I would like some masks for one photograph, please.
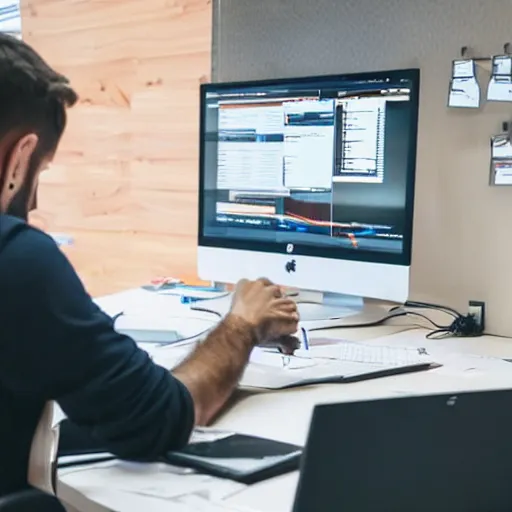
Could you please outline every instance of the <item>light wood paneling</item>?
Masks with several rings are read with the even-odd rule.
[[[50,64],[69,78],[81,97],[80,103],[69,112],[69,124],[52,168],[41,180],[37,209],[32,221],[46,230],[73,235],[75,244],[65,250],[92,294],[99,295],[138,285],[157,275],[170,275],[188,278],[195,276],[198,145],[198,85],[209,78],[211,59],[211,0],[22,0],[23,34],[25,40],[39,51]]]

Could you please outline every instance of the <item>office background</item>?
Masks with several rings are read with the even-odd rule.
[[[417,67],[422,69],[415,234],[413,253],[413,297],[465,308],[468,299],[486,300],[488,307],[488,328],[494,333],[512,336],[512,273],[510,269],[512,250],[512,189],[489,187],[489,139],[512,114],[511,104],[486,104],[478,111],[456,111],[445,108],[452,59],[458,58],[461,46],[471,45],[479,55],[498,54],[511,38],[512,3],[508,0],[227,0],[145,0],[70,2],[66,0],[22,0],[23,36],[55,66],[70,77],[83,98],[80,105],[70,113],[70,126],[52,173],[48,173],[41,188],[35,222],[49,230],[72,234],[75,244],[66,249],[92,294],[101,294],[133,286],[156,275],[194,275],[195,265],[197,165],[197,85],[212,73],[216,81]],[[213,8],[213,53],[211,47]]]
[[[512,2],[504,0],[267,0],[214,0],[213,79],[218,80],[241,80],[271,77],[354,72],[414,67],[421,68],[422,75],[412,273],[412,297],[456,306],[464,311],[469,299],[485,300],[488,307],[488,329],[493,333],[512,336],[512,187],[489,187],[489,136],[501,130],[501,123],[512,118],[512,104],[486,104],[478,111],[446,109],[452,59],[459,58],[461,46],[474,47],[476,53],[487,56],[502,53],[504,43],[512,40]],[[487,85],[487,75],[481,73],[481,84]]]
[[[23,38],[37,49],[56,68],[69,77],[81,97],[80,104],[69,112],[69,125],[53,168],[42,180],[34,222],[49,231],[71,235],[74,244],[64,248],[92,294],[100,295],[136,286],[160,275],[195,276],[199,83],[209,79],[211,64],[211,6],[209,0],[93,0],[81,1],[59,0],[21,0]]]

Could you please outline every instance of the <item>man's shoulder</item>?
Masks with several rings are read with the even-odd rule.
[[[0,254],[6,248],[20,245],[35,244],[39,246],[44,245],[55,246],[53,239],[38,229],[33,227],[24,220],[4,214],[0,214]]]
[[[52,238],[36,228],[31,226],[23,220],[6,215],[0,214],[0,270],[5,276],[5,271],[10,272],[14,270],[19,270],[25,272],[29,272],[36,269],[41,266],[46,266],[48,259],[53,259],[59,255],[60,251]]]

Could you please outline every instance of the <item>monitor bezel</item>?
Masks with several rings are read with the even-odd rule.
[[[312,257],[406,266],[410,266],[412,254],[413,227],[417,148],[419,108],[420,68],[396,69],[395,70],[329,75],[321,75],[287,78],[229,82],[222,82],[201,84],[200,89],[199,169],[198,246],[205,247],[286,254],[289,242],[267,242],[220,237],[206,236],[204,230],[205,138],[206,94],[232,89],[277,86],[308,84],[320,81],[324,83],[346,81],[382,80],[388,78],[392,81],[406,79],[411,81],[410,101],[411,105],[411,134],[407,170],[405,212],[406,216],[403,243],[403,250],[401,254],[359,250],[294,243],[293,254]]]

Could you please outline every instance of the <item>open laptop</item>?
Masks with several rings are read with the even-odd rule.
[[[512,390],[502,390],[408,397],[316,406],[307,444],[302,460],[301,475],[292,512],[512,512]]]

